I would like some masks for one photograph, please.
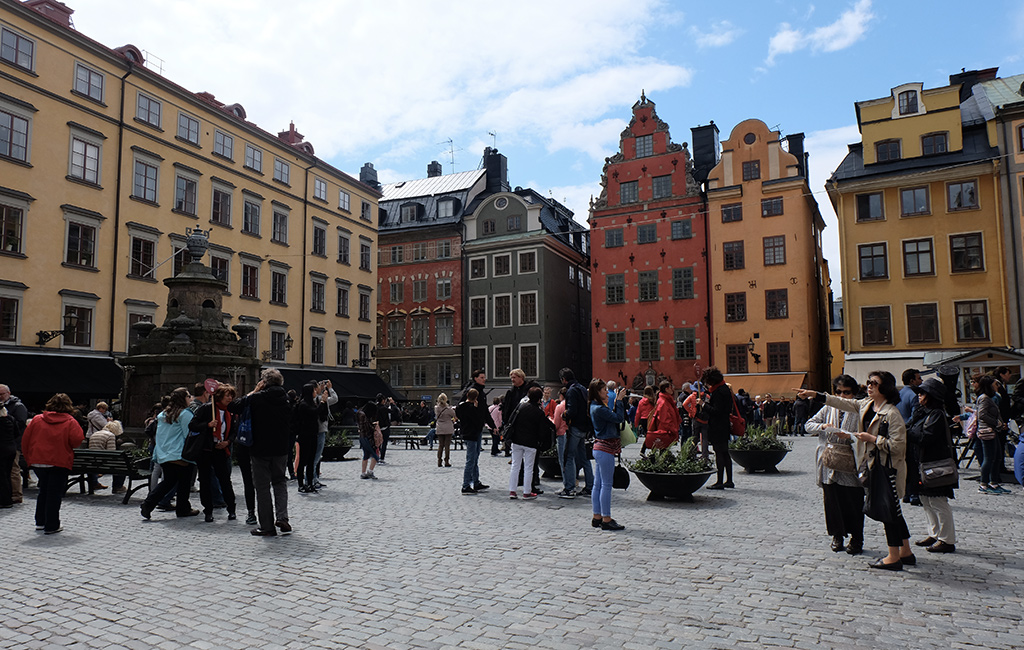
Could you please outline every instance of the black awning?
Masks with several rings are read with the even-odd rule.
[[[286,389],[300,392],[303,385],[312,381],[330,380],[335,391],[338,395],[340,400],[355,400],[362,401],[373,399],[379,394],[399,400],[405,399],[397,393],[375,373],[346,370],[279,368],[284,378],[284,385]]]
[[[120,396],[123,383],[123,373],[112,357],[90,356],[69,356],[47,353],[25,353],[0,351],[0,379],[10,387],[12,393],[30,405],[39,407],[54,394],[60,392],[67,393],[74,403],[87,402],[93,399],[111,400]]]

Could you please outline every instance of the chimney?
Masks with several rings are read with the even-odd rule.
[[[804,140],[805,136],[802,132],[786,136],[788,152],[796,157],[798,162],[798,172],[800,177],[806,177],[807,170],[806,165],[806,155],[804,151]]]
[[[295,128],[294,122],[292,121],[287,131],[278,132],[278,138],[289,145],[296,145],[303,142],[304,136],[298,132]]]
[[[496,148],[485,147],[484,152],[484,165],[486,172],[486,190],[490,193],[509,191],[510,187],[507,177],[507,159],[504,155],[500,154]]]
[[[359,176],[359,180],[373,188],[379,190],[381,186],[378,181],[377,172],[374,168],[373,164],[367,161],[360,170]]]
[[[74,10],[55,0],[27,0],[24,4],[24,6],[31,8],[55,22],[69,28],[74,28],[71,18]]]
[[[427,167],[427,178],[432,178],[441,176],[443,174],[442,165],[438,161],[434,160],[429,163]]]
[[[719,161],[720,152],[719,133],[718,127],[711,121],[708,125],[691,128],[693,150],[694,177],[699,184],[703,184],[710,172]]]

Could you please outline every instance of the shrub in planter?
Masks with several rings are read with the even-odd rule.
[[[765,471],[771,473],[777,473],[776,465],[782,460],[791,449],[791,444],[778,438],[776,430],[752,426],[747,429],[746,435],[729,443],[730,455],[748,474],[757,471]]]
[[[673,497],[692,502],[692,493],[701,487],[714,472],[711,461],[698,456],[694,439],[690,438],[682,443],[677,453],[671,452],[674,446],[661,450],[651,450],[646,457],[630,462],[626,462],[627,466],[650,491],[649,500],[659,500],[665,497]]]
[[[344,456],[353,446],[346,430],[342,428],[331,428],[326,435],[322,460],[332,461],[333,460],[341,460]]]

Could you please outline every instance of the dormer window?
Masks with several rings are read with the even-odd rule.
[[[899,105],[899,115],[907,115],[919,113],[918,104],[918,94],[916,90],[910,90],[899,93],[898,97]]]
[[[401,207],[401,223],[408,223],[416,221],[418,216],[418,204],[409,204]]]
[[[876,158],[877,162],[895,161],[901,159],[900,148],[900,144],[899,140],[888,140],[876,143]]]
[[[455,200],[449,200],[443,200],[438,202],[438,218],[449,218],[454,216],[455,208]]]

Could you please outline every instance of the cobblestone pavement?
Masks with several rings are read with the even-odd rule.
[[[27,648],[456,648],[1021,648],[1024,644],[1024,540],[1023,495],[986,496],[967,481],[954,505],[958,535],[956,555],[918,554],[919,566],[897,573],[868,571],[865,564],[885,551],[881,525],[868,521],[865,556],[831,553],[825,536],[820,493],[813,483],[813,439],[798,439],[776,475],[736,474],[736,491],[700,491],[695,503],[648,503],[640,482],[613,495],[613,515],[628,528],[618,533],[591,529],[589,500],[558,500],[556,482],[545,482],[546,493],[534,502],[508,500],[506,459],[481,456],[481,476],[493,489],[477,496],[460,496],[462,451],[453,456],[454,468],[438,469],[430,451],[392,450],[376,481],[359,480],[357,462],[325,463],[326,489],[318,495],[289,494],[293,536],[261,539],[250,536],[241,519],[230,523],[221,509],[214,524],[157,512],[149,523],[139,517],[139,495],[126,507],[116,497],[67,495],[62,512],[65,532],[47,537],[33,531],[34,490],[28,491],[26,504],[0,513],[4,597],[0,622],[0,647],[12,650]],[[925,520],[920,508],[907,508],[907,519],[916,540],[924,536]]]

